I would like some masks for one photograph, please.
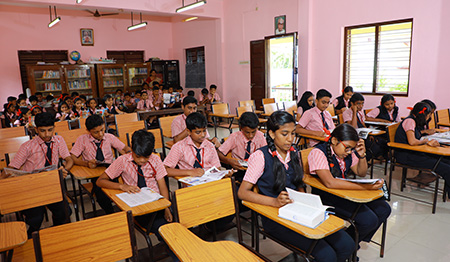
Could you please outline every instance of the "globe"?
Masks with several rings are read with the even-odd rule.
[[[78,51],[72,51],[70,54],[70,58],[74,61],[76,62],[80,59],[81,55]]]

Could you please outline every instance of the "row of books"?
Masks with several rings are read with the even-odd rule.
[[[51,70],[47,71],[43,71],[42,74],[42,78],[59,78],[60,76],[59,71],[54,71]]]
[[[144,78],[134,78],[130,80],[130,85],[142,85],[144,81]]]
[[[105,68],[103,69],[102,70],[103,76],[108,76],[123,75],[123,72],[121,68],[113,68],[109,69]]]
[[[43,83],[42,86],[42,90],[47,91],[58,91],[62,90],[61,85],[59,82],[46,82],[48,83]]]
[[[105,88],[110,87],[119,87],[124,85],[124,84],[123,80],[106,80],[102,82],[104,83],[103,84]]]
[[[90,77],[90,70],[70,70],[66,72],[68,73],[68,77]]]
[[[134,72],[137,74],[145,74],[146,76],[147,72],[147,68],[135,68],[136,71]]]
[[[83,81],[77,80],[73,81],[69,81],[69,89],[84,89],[91,88],[91,80],[85,80]]]

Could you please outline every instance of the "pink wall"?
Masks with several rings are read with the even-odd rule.
[[[80,52],[83,60],[88,60],[90,56],[97,57],[106,57],[106,50],[145,50],[145,58],[158,57],[162,59],[172,59],[172,24],[170,18],[143,16],[149,23],[146,28],[128,32],[127,28],[131,23],[129,16],[121,18],[112,17],[94,18],[87,13],[73,10],[58,10],[58,15],[63,18],[60,23],[49,29],[47,25],[49,21],[48,9],[40,8],[5,6],[0,6],[0,30],[2,34],[2,47],[0,51],[1,62],[0,67],[0,97],[4,98],[10,95],[16,96],[22,92],[17,51],[22,50],[67,50],[71,51],[76,50]],[[95,46],[80,46],[80,28],[93,28]]]

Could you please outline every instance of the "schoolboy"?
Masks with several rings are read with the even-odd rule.
[[[180,94],[180,98],[182,98],[186,95],[183,94],[183,87],[181,86],[177,86],[176,88],[176,92]]]
[[[331,114],[326,110],[328,108],[332,96],[331,93],[324,89],[320,89],[316,94],[316,107],[312,108],[304,113],[301,118],[296,128],[296,132],[301,135],[302,134],[325,137],[329,135],[331,130],[335,128]],[[309,145],[312,146],[316,145],[320,141],[309,139]]]
[[[221,99],[219,95],[216,91],[217,91],[217,86],[213,84],[211,85],[210,86],[210,91],[209,98],[211,102],[212,103],[216,102],[220,102],[221,100]]]
[[[155,139],[152,133],[142,130],[138,130],[132,134],[132,152],[121,156],[111,164],[99,178],[96,185],[102,188],[117,189],[130,193],[138,193],[142,187],[148,187],[160,194],[165,198],[169,199],[168,189],[164,178],[167,173],[160,158],[156,154],[152,154],[154,149]],[[163,210],[158,212],[154,220],[150,231],[156,234],[159,240],[163,241],[157,229],[168,222],[172,222],[172,215],[168,207]],[[146,227],[151,222],[152,214],[149,214],[135,217],[135,219],[141,226]],[[110,181],[120,176],[124,179],[124,184],[122,184]]]
[[[152,102],[156,110],[162,108],[162,100],[160,96],[159,95],[159,89],[156,87],[155,86],[152,90]]]
[[[134,96],[135,103],[137,104],[141,99],[141,91],[137,91]]]
[[[344,111],[343,114],[343,121],[351,125],[355,128],[362,128],[366,127],[365,124],[366,117],[364,112],[363,110],[364,104],[364,100],[365,100],[362,94],[358,93],[354,93],[350,99],[349,102],[350,102],[350,106],[349,110]]]
[[[40,92],[36,92],[35,94],[38,100],[38,105],[42,107],[45,105],[47,101],[43,98],[43,94]]]
[[[142,91],[141,94],[141,99],[137,104],[137,110],[142,111],[148,111],[153,109],[154,107],[154,106],[151,99],[149,97],[147,91]]]
[[[221,162],[232,166],[232,168],[239,171],[234,175],[238,181],[242,181],[245,173],[244,169],[239,162],[239,160],[243,160],[247,161],[251,154],[260,148],[267,145],[267,142],[262,132],[258,130],[259,122],[257,115],[252,112],[244,112],[239,119],[239,125],[240,131],[231,134],[225,142],[219,147],[218,152],[219,158]],[[232,158],[225,157],[231,150]]]
[[[204,174],[204,170],[213,167],[220,167],[220,161],[214,144],[206,139],[207,133],[207,122],[205,117],[199,112],[193,112],[186,117],[186,123],[188,136],[182,140],[175,144],[174,144],[164,162],[169,177],[170,176],[201,176]],[[179,169],[174,169],[178,165]]]
[[[88,133],[78,137],[73,147],[70,151],[74,164],[91,168],[96,168],[98,163],[112,164],[114,160],[114,154],[111,148],[115,148],[121,154],[129,153],[131,149],[120,141],[116,136],[105,132],[105,125],[101,116],[95,114],[88,117],[85,124]],[[110,200],[96,184],[97,178],[92,179],[93,184],[93,188],[92,190],[96,197],[99,204],[106,213],[111,215],[114,211]]]
[[[31,95],[28,99],[31,105],[31,107],[32,107],[38,104],[38,100],[36,96],[35,95]]]
[[[12,96],[10,96],[7,98],[7,102],[12,104],[16,106],[17,104],[17,98]]]
[[[204,88],[201,90],[201,94],[199,96],[199,101],[200,105],[204,105],[209,104],[211,103],[211,99],[209,97],[209,91],[205,88]]]
[[[9,167],[26,171],[30,171],[54,164],[58,164],[59,158],[65,159],[64,165],[60,167],[65,177],[73,165],[73,161],[71,157],[68,149],[64,140],[61,136],[54,135],[54,117],[49,113],[41,113],[36,115],[35,119],[35,123],[37,135],[33,139],[22,144],[10,164]],[[29,225],[28,236],[31,237],[32,232],[39,230],[43,221],[44,215],[46,208],[50,209],[53,215],[53,221],[54,225],[60,225],[69,221],[70,217],[66,217],[65,206],[63,201],[44,206],[33,208],[22,211],[25,216],[25,222]]]

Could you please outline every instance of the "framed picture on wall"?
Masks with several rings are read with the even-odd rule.
[[[275,17],[274,22],[275,35],[279,35],[287,33],[286,32],[286,15],[281,15],[283,16],[279,16]]]
[[[80,35],[81,45],[84,46],[93,46],[94,44],[94,34],[93,29],[83,28],[81,28],[80,31]]]

